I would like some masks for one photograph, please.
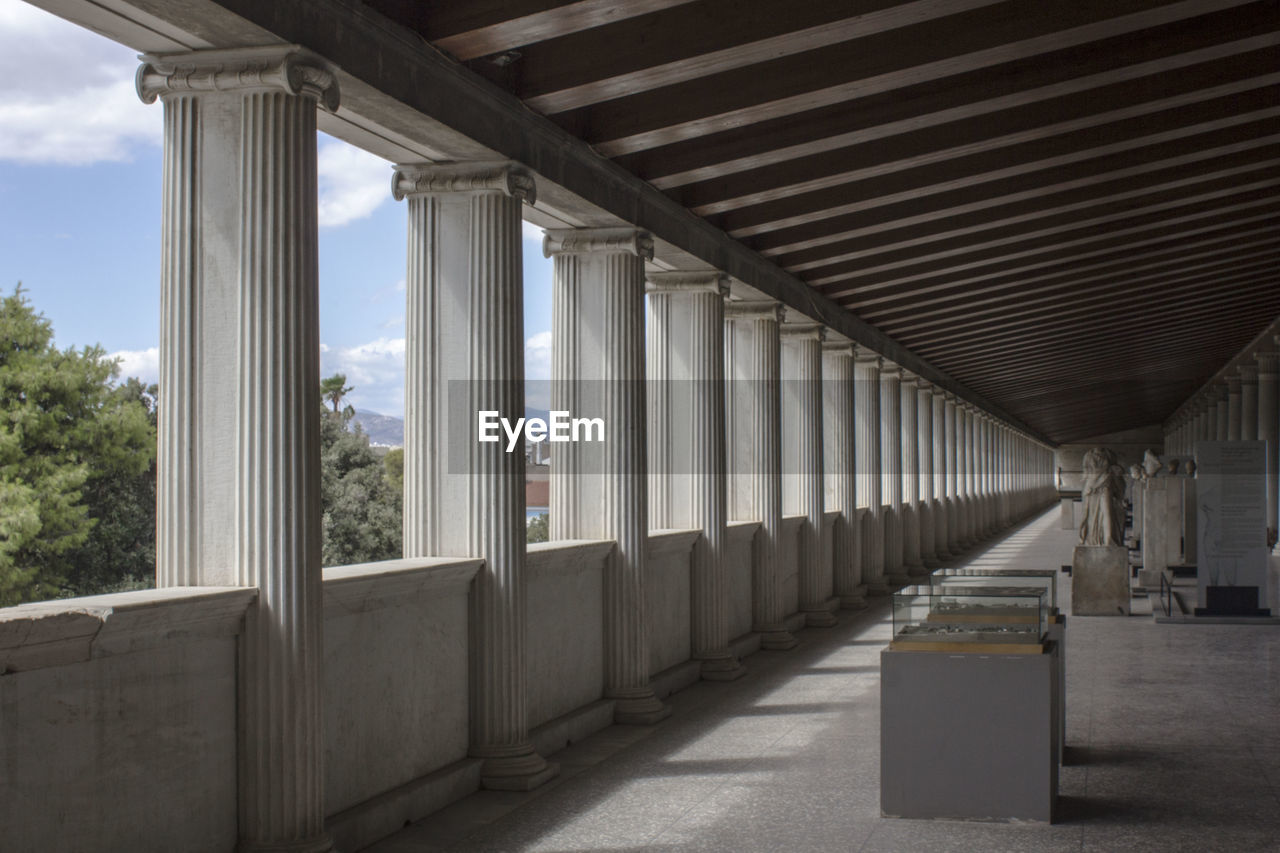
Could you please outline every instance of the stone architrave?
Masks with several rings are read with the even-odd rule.
[[[1197,446],[1198,564],[1198,585],[1201,607],[1208,607],[1207,597],[1210,587],[1257,588],[1257,606],[1265,607],[1268,600],[1268,555],[1265,536],[1266,522],[1265,478],[1266,445],[1260,441],[1231,441],[1227,442],[1203,442]]]
[[[535,185],[529,172],[511,162],[400,165],[392,176],[394,198],[408,201],[408,268],[406,278],[406,344],[404,556],[479,556],[486,562],[474,581],[471,614],[470,718],[471,756],[483,759],[480,784],[493,790],[529,790],[552,778],[558,769],[538,755],[528,735],[525,590],[526,538],[524,452],[507,452],[501,442],[480,442],[475,431],[478,411],[497,411],[501,417],[524,416],[521,204],[534,202]]]
[[[295,45],[145,56],[135,79],[142,101],[164,103],[164,166],[161,217],[160,428],[158,445],[157,586],[244,586],[258,589],[240,638],[237,692],[238,830],[242,850],[317,853],[333,849],[324,827],[324,727],[322,723],[323,603],[321,572],[317,174],[317,106],[336,111],[340,97],[334,72],[322,59]]]
[[[564,442],[551,461],[551,539],[611,539],[617,543],[604,562],[605,698],[614,701],[614,721],[621,724],[651,724],[669,715],[671,709],[657,699],[649,682],[650,662],[644,603],[644,584],[648,535],[644,312],[645,302],[644,264],[653,254],[652,237],[632,228],[549,230],[544,238],[543,254],[554,259],[553,306],[552,410],[570,412],[573,417],[599,418],[604,424],[603,442]]]

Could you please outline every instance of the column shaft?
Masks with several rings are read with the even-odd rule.
[[[1226,440],[1237,441],[1241,439],[1242,413],[1242,377],[1238,374],[1227,378],[1227,431]]]
[[[824,329],[818,324],[802,321],[782,325],[783,420],[784,508],[805,516],[799,536],[799,607],[810,627],[834,626],[831,565],[823,552],[824,496],[822,381],[822,348]]]
[[[778,549],[782,526],[781,402],[780,397],[781,376],[779,330],[782,308],[778,302],[733,302],[726,305],[725,347],[728,496],[728,517],[733,520],[758,520],[761,526],[753,541],[752,570],[752,628],[761,634],[762,648],[780,650],[793,648],[799,642],[785,628],[786,609],[778,565]]]
[[[615,722],[626,724],[652,724],[671,712],[657,699],[649,683],[650,665],[644,602],[648,531],[644,311],[644,261],[652,258],[652,238],[646,233],[628,229],[549,230],[544,240],[544,255],[554,257],[552,408],[578,418],[600,418],[604,425],[603,442],[563,442],[551,461],[552,539],[613,539],[617,544],[604,565],[604,696],[615,701]]]
[[[338,93],[333,73],[321,60],[297,47],[284,46],[145,57],[137,78],[139,96],[148,103],[161,96],[165,106],[165,157],[162,218],[161,381],[158,490],[157,586],[234,585],[258,588],[258,598],[246,614],[238,665],[238,823],[241,850],[322,852],[333,848],[324,831],[323,736],[320,696],[322,644],[316,106],[337,109]],[[208,406],[209,398],[231,402]]]
[[[933,442],[933,467],[932,476],[934,483],[933,513],[935,542],[934,551],[940,563],[944,564],[953,558],[948,543],[950,532],[950,520],[949,516],[951,505],[947,472],[949,463],[948,458],[946,420],[946,394],[941,389],[937,389],[932,398]]]
[[[861,526],[862,576],[870,594],[883,596],[888,590],[884,577],[880,420],[880,372],[883,362],[881,357],[872,352],[859,348],[855,357],[855,404],[857,416],[855,442],[857,457],[857,495],[860,508],[864,509]]]
[[[902,448],[901,371],[899,366],[886,363],[880,374],[881,408],[880,430],[881,434],[881,468],[884,508],[883,529],[885,581],[891,586],[900,586],[908,582],[903,561],[902,515],[903,511]]]
[[[934,425],[933,398],[933,386],[921,379],[917,393],[918,476],[920,486],[919,519],[921,560],[927,568],[936,568],[939,564],[937,552],[935,512]]]
[[[1258,429],[1259,423],[1258,410],[1259,406],[1258,393],[1258,373],[1256,365],[1243,365],[1240,369],[1241,388],[1240,421],[1240,440],[1258,440],[1259,436]]]
[[[918,398],[919,387],[915,376],[905,373],[900,388],[901,410],[903,507],[902,518],[903,564],[909,575],[919,575],[925,572],[921,552],[920,514],[919,451]]]
[[[1258,353],[1258,438],[1267,444],[1267,513],[1269,537],[1274,537],[1280,526],[1280,352]],[[1280,337],[1274,342],[1280,345]],[[1276,550],[1280,554],[1280,542]]]
[[[406,284],[405,556],[465,556],[485,559],[471,595],[470,714],[471,755],[484,759],[480,781],[491,790],[529,790],[555,775],[556,769],[537,754],[529,740],[525,659],[525,459],[522,447],[507,453],[505,442],[480,442],[475,431],[478,412],[491,411],[509,419],[524,415],[521,202],[533,202],[534,182],[525,172],[508,163],[398,166],[392,185],[396,199],[408,198],[409,257]]]
[[[832,537],[833,590],[842,607],[858,609],[866,605],[865,590],[861,577],[861,560],[858,521],[855,434],[855,385],[854,346],[848,343],[829,341],[823,347],[823,393],[824,421],[823,425],[826,508],[840,512],[833,526]]]
[[[947,550],[953,557],[962,551],[962,535],[961,528],[963,517],[961,506],[960,484],[959,431],[958,413],[954,396],[948,393],[945,402],[946,490],[948,506],[947,537]]]
[[[653,392],[650,399],[650,514],[652,527],[702,530],[690,553],[692,658],[700,661],[703,679],[732,680],[746,671],[729,650],[726,586],[723,566],[726,532],[724,388],[724,298],[727,292],[726,278],[720,273],[675,272],[650,274],[648,287],[647,374]]]

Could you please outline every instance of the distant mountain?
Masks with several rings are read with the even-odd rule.
[[[404,422],[402,418],[363,410],[356,410],[352,423],[358,423],[370,439],[370,444],[391,447],[402,447],[404,439]],[[525,418],[537,417],[546,421],[549,417],[549,411],[525,407]]]
[[[362,410],[357,410],[352,423],[358,423],[369,438],[371,444],[392,447],[403,447],[404,423],[401,417],[390,416]]]

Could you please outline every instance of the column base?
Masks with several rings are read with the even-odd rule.
[[[646,689],[645,695],[607,696],[615,701],[614,723],[621,725],[652,725],[670,716],[672,711],[670,707],[658,699],[651,690]]]
[[[746,674],[746,669],[737,658],[726,652],[712,657],[697,657],[701,662],[700,676],[702,680],[711,681],[731,681],[741,677]]]
[[[772,650],[783,651],[790,650],[799,645],[799,640],[787,630],[779,628],[775,630],[768,630],[760,631],[761,637],[761,648],[765,650]]]
[[[868,605],[866,597],[866,588],[864,584],[858,592],[842,595],[838,597],[839,605],[842,609],[855,610],[860,610],[865,609]]]
[[[236,853],[335,853],[336,847],[327,833],[315,838],[299,841],[258,842],[240,839],[236,846]]]
[[[897,573],[886,576],[885,583],[890,587],[894,589],[902,587],[910,584],[911,580],[910,576],[904,573]]]
[[[533,749],[532,745],[527,743],[512,747],[477,747],[472,749],[471,756],[485,759],[481,769],[481,788],[488,790],[523,792],[533,790],[558,775],[559,765],[548,762]]]
[[[884,596],[889,594],[890,588],[884,579],[876,579],[868,582],[866,586],[868,596]]]
[[[925,564],[922,562],[915,565],[909,565],[904,567],[906,573],[909,577],[914,578],[923,577],[929,573]]]
[[[837,624],[838,621],[831,611],[820,605],[815,609],[802,609],[805,619],[805,623],[806,627],[831,627]]]

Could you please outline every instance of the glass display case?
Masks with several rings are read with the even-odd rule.
[[[944,581],[926,586],[908,587],[893,595],[893,638],[889,648],[905,650],[1008,654],[1013,653],[1043,653],[1049,609],[1047,589],[1030,586],[977,585],[968,583],[954,584]]]
[[[1044,588],[1047,592],[1049,611],[1054,614],[1058,613],[1057,584],[1058,571],[1052,570],[1004,568],[977,568],[946,568],[935,570],[930,576],[930,584],[988,586],[993,585]]]

